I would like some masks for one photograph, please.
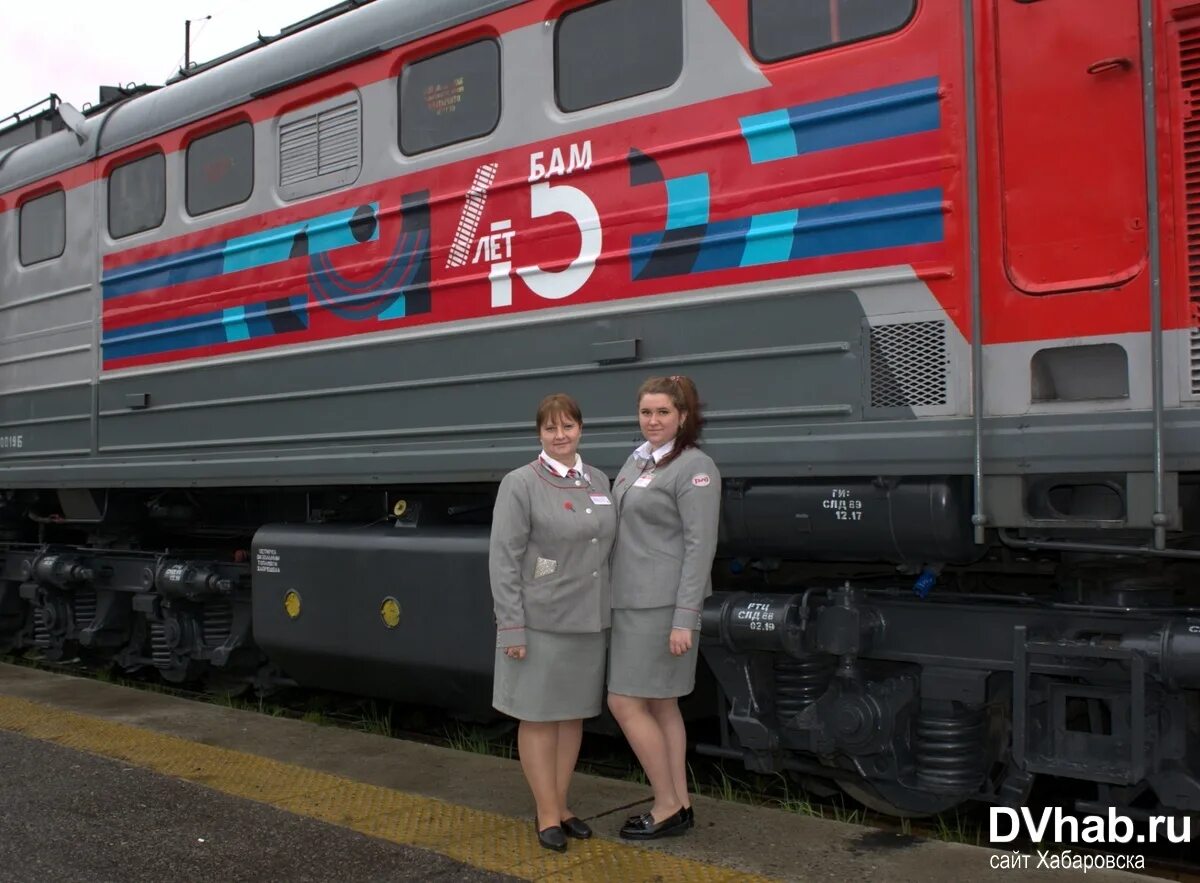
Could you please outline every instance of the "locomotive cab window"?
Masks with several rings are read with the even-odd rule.
[[[163,154],[156,153],[119,166],[110,173],[108,187],[108,223],[110,236],[115,239],[154,229],[161,225],[165,217],[166,203],[165,159]]]
[[[28,266],[61,257],[65,249],[65,194],[63,190],[57,190],[26,202],[20,207],[19,232],[19,257],[22,265]]]
[[[497,127],[500,114],[500,48],[495,40],[483,40],[405,66],[399,80],[400,147],[407,156],[488,135]]]
[[[900,29],[910,20],[915,10],[916,0],[750,0],[751,43],[754,54],[760,61],[773,62],[881,35]]]
[[[563,111],[572,112],[667,88],[678,80],[683,68],[683,0],[604,0],[570,12],[561,17],[556,34],[555,58],[557,103]]]
[[[186,202],[188,214],[196,216],[241,203],[249,199],[253,189],[253,127],[249,122],[243,122],[196,139],[188,145],[186,163]]]

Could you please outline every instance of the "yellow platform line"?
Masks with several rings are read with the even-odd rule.
[[[586,883],[593,881],[643,881],[693,883],[770,880],[730,869],[597,838],[571,842],[567,854],[551,853],[537,845],[532,823],[423,796],[364,783],[243,752],[211,746],[125,724],[117,723],[10,696],[0,696],[0,729],[120,761],[238,797],[245,798],[392,842],[432,851],[473,867],[526,879]]]

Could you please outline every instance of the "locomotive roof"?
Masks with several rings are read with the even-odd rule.
[[[176,79],[161,89],[128,100],[86,120],[81,130],[87,137],[83,144],[71,131],[61,131],[37,141],[0,152],[0,194],[174,128],[211,115],[245,101],[248,96],[262,94],[361,58],[515,5],[524,0],[374,0],[338,16],[248,51],[239,49],[226,61]]]

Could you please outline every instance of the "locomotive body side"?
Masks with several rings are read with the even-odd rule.
[[[80,645],[178,681],[225,669],[484,713],[493,644],[484,563],[487,515],[497,479],[534,452],[524,409],[552,387],[571,390],[587,413],[589,461],[614,473],[637,439],[630,395],[645,374],[689,373],[707,400],[706,445],[725,475],[720,592],[706,610],[704,655],[726,698],[724,748],[754,769],[825,773],[885,812],[930,813],[970,798],[1019,801],[1039,772],[1155,791],[1169,807],[1200,808],[1193,722],[1200,674],[1193,545],[1197,452],[1188,216],[1190,5],[1158,0],[1151,28],[1127,1],[831,0],[808,17],[762,0],[686,0],[656,3],[378,1],[89,117],[80,136],[66,130],[0,155],[0,526],[7,542],[0,592],[0,642],[62,654]],[[659,43],[629,69],[650,71],[644,89],[606,99],[629,72],[571,39],[582,28],[598,43],[634,11]],[[51,201],[61,190],[65,237],[58,257]],[[444,651],[451,631],[464,648],[453,660]],[[1120,570],[1127,558],[1166,564]],[[1144,546],[1148,528],[1170,541]],[[1161,172],[1148,194],[1148,160]]]

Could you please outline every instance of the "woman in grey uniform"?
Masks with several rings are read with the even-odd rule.
[[[536,423],[543,449],[536,460],[509,473],[501,483],[495,505],[490,541],[489,570],[498,630],[493,697],[493,707],[519,720],[518,747],[522,767],[536,802],[538,839],[543,847],[565,852],[568,837],[590,838],[592,830],[569,810],[567,794],[582,739],[582,719],[601,714],[607,639],[611,618],[609,557],[616,530],[616,513],[606,475],[583,463],[577,452],[583,423],[579,405],[569,396],[557,394],[544,398],[537,411]]]
[[[686,731],[677,700],[694,689],[701,607],[712,591],[710,573],[717,543],[721,480],[713,460],[696,446],[703,423],[696,387],[688,377],[678,376],[646,380],[638,392],[639,424],[646,442],[636,449],[619,474],[612,488],[620,519],[613,555],[613,613],[608,679],[608,704],[645,771],[655,794],[651,811],[629,819],[619,833],[626,839],[648,839],[681,834],[694,825],[686,779]]]

